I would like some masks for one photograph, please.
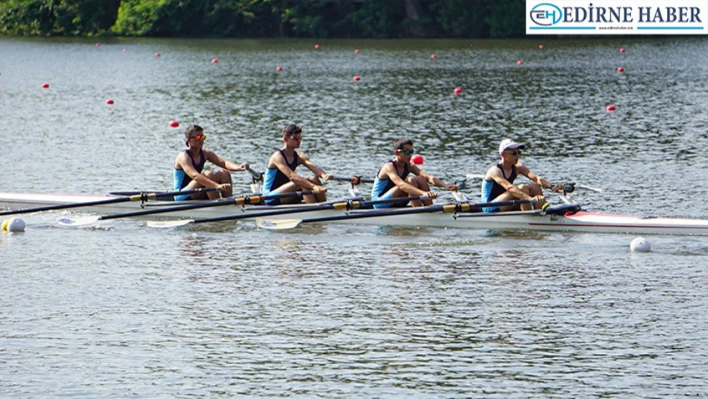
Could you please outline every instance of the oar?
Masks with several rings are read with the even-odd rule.
[[[338,181],[346,181],[350,182],[354,185],[357,185],[361,183],[373,183],[375,179],[371,179],[363,178],[360,176],[353,176],[349,177],[345,176],[338,176],[334,175],[332,179]]]
[[[267,211],[251,213],[247,213],[202,219],[190,219],[166,221],[148,221],[146,226],[158,228],[170,228],[193,224],[256,218],[313,211],[317,211],[334,209],[347,211],[353,209],[358,209],[368,207],[377,204],[401,202],[406,201],[427,199],[427,196],[408,197],[390,198],[371,201],[362,201],[358,199],[353,199],[333,201],[325,203],[294,206],[287,207],[282,209],[271,209]]]
[[[194,209],[232,205],[257,204],[273,199],[300,197],[304,195],[312,194],[312,192],[292,192],[288,193],[267,196],[257,195],[244,195],[237,197],[225,198],[207,202],[177,206],[173,206],[156,209],[152,209],[109,215],[100,215],[102,216],[92,215],[72,219],[68,217],[63,217],[56,219],[59,224],[65,226],[81,226],[93,223],[102,220],[106,220],[119,218],[134,217],[163,213],[175,212]]]
[[[245,166],[245,170],[249,172],[252,175],[254,182],[261,181],[263,180],[263,176],[262,173],[255,171],[252,169],[251,169],[249,164],[246,164]]]
[[[136,201],[147,202],[145,201],[173,197],[179,195],[188,195],[210,191],[216,191],[221,189],[221,187],[217,187],[213,188],[203,188],[192,190],[168,192],[161,193],[147,192],[128,196],[124,196],[103,200],[54,205],[34,208],[29,208],[17,210],[12,210],[0,212],[0,216],[5,215],[19,214],[53,210],[67,209],[72,208],[93,206],[102,205],[125,202]]]
[[[291,229],[296,227],[303,223],[309,223],[356,219],[364,218],[394,216],[423,213],[429,213],[442,212],[446,213],[457,212],[464,212],[472,209],[492,207],[513,206],[522,204],[535,203],[536,199],[519,200],[479,203],[453,203],[413,208],[393,209],[377,210],[351,214],[321,217],[306,219],[270,219],[260,218],[256,220],[257,226],[265,229],[278,230]]]

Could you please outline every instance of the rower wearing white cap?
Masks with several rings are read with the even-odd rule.
[[[504,139],[499,146],[499,153],[502,161],[488,169],[482,184],[482,198],[484,202],[492,202],[516,200],[524,200],[537,199],[533,206],[539,210],[546,202],[541,188],[551,188],[550,182],[532,172],[519,161],[521,150],[525,148],[524,144],[518,143],[511,139]],[[525,210],[531,210],[532,204],[524,204],[515,206],[505,206],[493,208],[484,208],[485,212],[507,211],[520,209]],[[518,175],[526,176],[533,183],[516,185],[513,184]]]

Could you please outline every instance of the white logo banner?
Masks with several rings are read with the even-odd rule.
[[[637,35],[641,34],[660,35],[680,34],[687,35],[708,33],[708,0],[604,0],[594,1],[562,0],[526,0],[526,35],[551,35],[555,34],[572,35],[621,35],[626,34]]]

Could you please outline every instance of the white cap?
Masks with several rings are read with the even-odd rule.
[[[500,154],[506,150],[511,149],[524,149],[525,145],[524,144],[520,144],[511,139],[505,139],[500,143],[499,148],[499,152]]]

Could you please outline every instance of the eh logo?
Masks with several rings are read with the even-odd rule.
[[[562,18],[562,13],[561,9],[557,6],[553,4],[547,3],[542,3],[535,6],[530,12],[530,17],[533,22],[538,25],[545,26],[550,26],[555,24],[559,22]]]

